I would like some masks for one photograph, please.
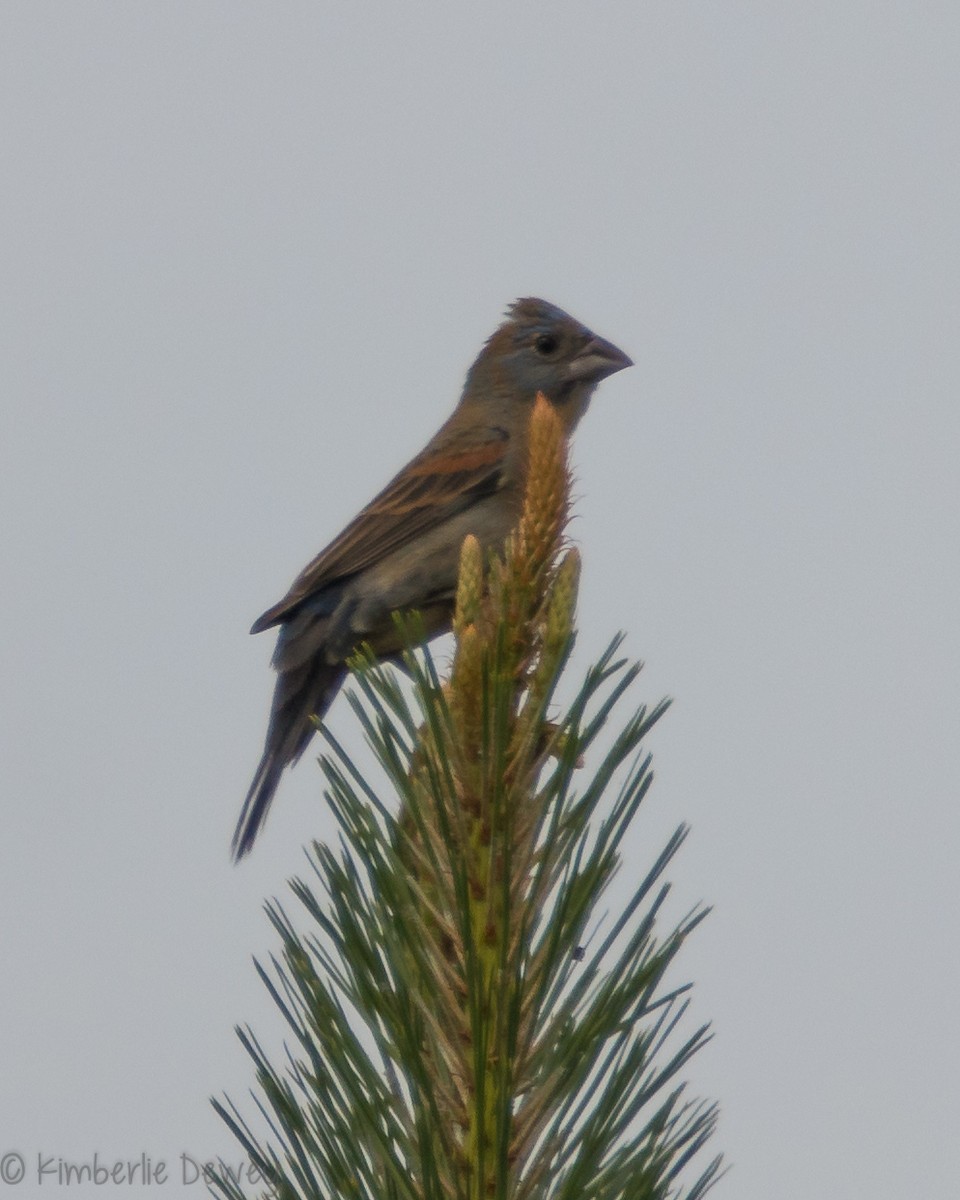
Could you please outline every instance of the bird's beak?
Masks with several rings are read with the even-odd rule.
[[[578,381],[597,382],[621,370],[633,365],[633,361],[622,351],[611,343],[594,335],[568,365],[568,379]]]

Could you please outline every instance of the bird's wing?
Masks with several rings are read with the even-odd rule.
[[[409,463],[363,511],[301,572],[284,598],[255,621],[251,633],[259,632],[283,621],[308,597],[338,580],[359,572],[459,512],[480,497],[494,493],[500,485],[509,439],[507,431],[498,427],[481,429],[466,444],[462,435],[436,441]]]

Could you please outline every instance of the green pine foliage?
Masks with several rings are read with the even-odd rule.
[[[258,969],[292,1034],[286,1064],[272,1066],[250,1029],[238,1032],[257,1069],[257,1105],[269,1131],[265,1141],[231,1102],[213,1102],[265,1180],[264,1194],[287,1200],[681,1200],[699,1200],[718,1177],[721,1162],[700,1153],[716,1125],[716,1106],[688,1099],[680,1075],[708,1034],[706,1027],[684,1030],[688,988],[664,981],[672,960],[706,912],[698,908],[664,934],[656,925],[668,890],[664,873],[687,833],[681,826],[634,889],[621,914],[609,917],[602,908],[607,889],[621,865],[625,838],[652,781],[642,741],[668,704],[632,711],[604,753],[598,749],[640,668],[618,658],[619,638],[589,672],[565,713],[550,719],[555,691],[572,644],[579,558],[563,542],[569,484],[563,440],[549,404],[541,401],[533,414],[526,508],[502,558],[485,563],[473,538],[464,544],[454,626],[456,650],[448,682],[443,683],[427,650],[408,655],[412,700],[389,671],[364,658],[356,664],[353,706],[394,795],[381,796],[330,733],[321,763],[340,834],[339,847],[312,846],[312,878],[290,885],[309,920],[303,933],[277,903],[268,907],[283,953]],[[248,1195],[225,1176],[216,1186],[230,1200]],[[417,628],[407,618],[406,642],[417,645]],[[597,755],[600,761],[587,777],[582,764]]]

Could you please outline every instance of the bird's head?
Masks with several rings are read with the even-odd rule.
[[[632,360],[613,344],[596,335],[561,309],[541,299],[523,298],[510,305],[506,320],[487,341],[467,375],[463,399],[476,399],[485,394],[504,399],[532,402],[538,392],[543,392],[565,415],[571,428],[582,414],[597,384],[605,377],[632,365]]]

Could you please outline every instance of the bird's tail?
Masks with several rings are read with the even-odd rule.
[[[248,853],[265,821],[268,810],[284,770],[300,757],[315,732],[314,718],[322,718],[345,677],[346,670],[343,664],[308,661],[295,668],[281,672],[276,685],[264,751],[244,803],[232,841],[232,853],[235,863]]]

